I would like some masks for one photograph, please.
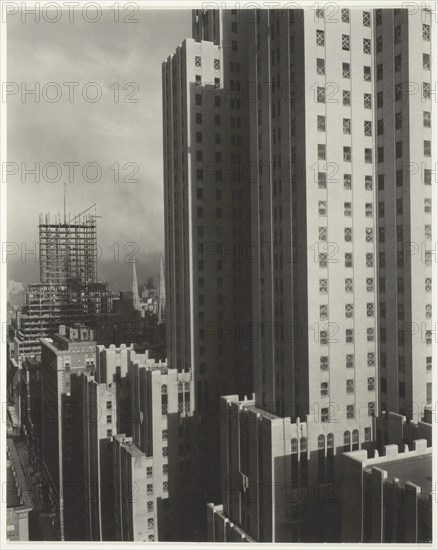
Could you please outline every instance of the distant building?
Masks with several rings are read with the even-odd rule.
[[[7,437],[7,446],[6,465],[7,481],[5,487],[6,506],[7,510],[6,515],[6,538],[10,541],[29,541],[29,521],[34,507],[30,490],[27,482],[25,473],[21,464],[13,439]]]
[[[432,448],[427,446],[426,440],[415,440],[411,451],[406,445],[404,452],[399,452],[397,445],[386,445],[382,457],[376,452],[374,458],[368,458],[366,451],[360,450],[343,454],[342,499],[342,541],[353,543],[426,543],[432,541],[432,505],[435,492],[432,488]]]

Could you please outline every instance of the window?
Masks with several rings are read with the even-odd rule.
[[[425,292],[428,293],[432,292],[432,279],[430,278],[426,278],[425,281]]]
[[[112,409],[112,401],[107,401],[106,404],[106,409],[108,410]]]
[[[383,92],[378,92],[377,95],[377,107],[379,108],[383,107]],[[383,129],[383,124],[382,127]]]
[[[383,46],[383,38],[382,36],[378,36],[377,38],[376,49],[377,53],[378,53],[382,52]]]
[[[431,199],[424,199],[424,212],[426,213],[430,213],[432,212],[432,208]]]
[[[317,118],[317,127],[318,131],[325,131],[326,127],[325,122],[325,116],[318,115]]]
[[[343,133],[346,134],[351,134],[351,119],[345,118],[343,120]]]
[[[163,457],[167,457],[168,455],[168,447],[163,447],[162,450],[162,455]]]
[[[353,291],[353,279],[351,278],[346,278],[345,281],[345,292],[348,293],[352,293]]]
[[[111,437],[112,435],[112,429],[108,429],[107,432],[107,437]]]
[[[220,68],[220,59],[214,59],[214,68],[215,70],[219,70]]]
[[[366,203],[365,206],[365,216],[368,217],[373,217],[373,204],[371,203]]]
[[[294,437],[291,441],[291,453],[294,454],[298,453],[298,440],[295,438]]]
[[[365,190],[370,191],[373,189],[373,176],[371,175],[366,175],[365,178]]]
[[[347,23],[349,23],[350,19],[349,14],[349,9],[342,9],[341,12],[341,16],[342,22]]]
[[[319,240],[322,241],[327,241],[327,227],[319,227]]]
[[[153,494],[153,484],[148,484],[147,487],[147,494],[149,495]]]
[[[430,70],[430,55],[425,53],[423,53],[423,69],[426,70]]]
[[[352,179],[351,174],[345,174],[343,175],[344,185],[344,189],[347,190],[351,190],[352,186]]]
[[[326,145],[324,144],[318,144],[318,160],[326,160]]]
[[[428,318],[432,318],[432,305],[430,304],[426,304],[425,307],[425,317]]]
[[[343,34],[342,37],[342,50],[350,51],[350,36],[348,35]]]
[[[344,216],[349,217],[353,216],[352,215],[352,203],[350,202],[344,202]]]
[[[322,294],[327,294],[327,279],[319,279],[319,293]]]
[[[317,66],[316,71],[318,75],[324,75],[325,73],[325,60],[320,58],[317,58]]]
[[[195,67],[201,67],[201,57],[199,56],[195,56]]]
[[[322,189],[325,189],[326,187],[326,173],[324,172],[318,172],[318,187]]]
[[[374,328],[370,327],[372,328],[367,328],[367,341],[370,342],[374,342]]]
[[[316,30],[316,45],[319,46],[324,46],[324,31],[320,30]]]
[[[352,240],[352,228],[350,227],[346,227],[348,228],[344,228],[344,238],[345,242],[351,242]]]
[[[367,303],[366,308],[367,312],[367,316],[369,317],[373,317],[374,315],[374,303]]]
[[[353,267],[353,257],[352,253],[345,253],[345,267],[349,268]]]
[[[238,42],[234,40],[232,42],[232,51],[237,51],[238,49]]]
[[[342,64],[342,74],[343,78],[345,78],[349,79],[350,77],[350,64],[345,62],[343,63]]]
[[[111,423],[112,421],[112,415],[107,415],[107,423]]]
[[[378,81],[382,80],[383,76],[383,63],[382,65],[381,63],[377,65],[377,79]]]
[[[354,313],[354,305],[352,304],[345,304],[345,317],[348,318],[352,318]]]
[[[422,84],[422,94],[423,100],[430,99],[430,83],[424,82]]]
[[[381,25],[382,23],[382,11],[381,9],[377,9],[375,13],[376,13],[376,25]]]
[[[396,25],[394,29],[394,42],[395,44],[400,43],[401,39],[401,27],[400,25]]]
[[[349,146],[344,146],[343,149],[343,158],[344,162],[351,162],[351,147]]]
[[[323,87],[319,87],[318,85],[317,90],[317,102],[324,103],[325,103],[325,88]]]
[[[343,105],[346,106],[350,106],[351,99],[350,98],[350,91],[344,90],[343,91]]]
[[[402,114],[403,113],[399,112],[395,114],[395,128],[398,129],[402,128]]]
[[[345,431],[344,434],[344,451],[349,451],[350,449],[350,433],[349,431]]]
[[[373,242],[373,228],[366,228],[365,231],[366,238],[366,242]]]
[[[203,139],[203,137],[202,132],[196,132],[196,142],[198,143],[202,143]]]
[[[431,225],[427,224],[426,226],[425,224],[425,239],[427,240],[431,240],[432,236],[432,229]]]
[[[347,419],[354,419],[354,405],[350,404],[349,406],[348,404],[346,410],[347,414]]]
[[[369,292],[374,292],[374,278],[366,278],[366,291]]]
[[[364,151],[364,162],[367,163],[372,163],[372,149],[370,148],[365,148]]]
[[[330,421],[330,417],[329,410],[328,408],[321,408],[321,422],[328,422]]]
[[[328,388],[328,383],[326,382],[322,382],[320,388],[320,393],[321,397],[327,397],[329,393]]]
[[[375,414],[375,402],[368,402],[368,415],[370,416],[374,416]]]
[[[395,145],[396,145],[396,158],[401,158],[403,153],[402,148],[402,141],[397,141]]]
[[[371,94],[367,93],[365,93],[364,96],[364,108],[371,109],[372,105],[372,98]]]
[[[321,356],[320,359],[320,370],[323,371],[328,371],[329,366],[328,357],[329,356]]]
[[[424,140],[423,145],[424,152],[424,156],[429,157],[431,156],[431,141],[427,140]]]
[[[426,24],[423,24],[422,29],[423,40],[426,41],[430,41],[430,25]]]
[[[423,126],[427,128],[430,128],[431,126],[431,113],[427,111],[423,111]]]
[[[347,379],[346,382],[346,393],[349,394],[353,394],[354,392],[354,379]]]
[[[354,340],[353,329],[346,329],[346,343],[353,343]]]
[[[372,122],[370,121],[364,121],[364,135],[367,136],[372,136]]]
[[[363,39],[363,53],[366,54],[371,54],[371,39]]]
[[[352,354],[347,354],[346,357],[346,368],[353,368],[354,366],[354,355]]]
[[[328,343],[328,332],[325,330],[321,330],[320,333],[320,344],[323,345],[327,345]]]
[[[363,26],[368,27],[372,26],[371,25],[371,16],[370,12],[366,11],[364,11],[363,14]]]
[[[432,370],[432,356],[427,356],[426,359],[426,370],[428,370],[428,371]]]
[[[322,268],[327,268],[327,253],[319,253],[319,267]]]
[[[326,216],[326,201],[319,201],[319,206],[318,208],[319,212],[319,216]]]
[[[147,467],[146,470],[147,477],[152,477],[153,471],[152,467]]]
[[[370,367],[375,366],[375,353],[373,352],[368,352],[367,355],[367,366]]]

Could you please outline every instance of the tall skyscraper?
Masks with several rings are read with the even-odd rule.
[[[204,506],[206,486],[218,496],[219,492],[219,410],[220,396],[229,393],[243,394],[252,391],[250,343],[240,337],[241,329],[251,320],[251,281],[250,264],[239,257],[239,248],[250,244],[250,182],[241,177],[240,166],[248,162],[247,113],[237,88],[247,81],[246,65],[240,61],[249,47],[242,36],[238,47],[234,45],[234,26],[236,18],[224,20],[218,11],[207,15],[196,11],[193,15],[193,39],[187,39],[163,65],[164,186],[165,192],[166,300],[167,358],[173,369],[191,371],[195,398],[191,433],[183,444],[191,447],[193,455],[179,475],[181,482],[181,505],[175,506],[185,533],[179,533],[180,540],[203,537],[205,512]],[[212,41],[202,40],[211,33]],[[186,506],[187,501],[195,507]]]
[[[250,147],[239,160],[252,168],[245,189],[250,190],[241,224],[251,222],[251,245],[259,252],[252,262],[252,321],[259,331],[252,348],[255,399],[241,401],[242,396],[230,396],[222,402],[222,510],[216,510],[255,541],[334,540],[339,536],[339,517],[331,518],[324,501],[309,498],[313,490],[326,495],[339,475],[341,452],[358,449],[373,450],[379,395],[385,396],[381,409],[401,411],[405,402],[417,401],[417,413],[408,415],[418,419],[431,396],[431,383],[423,376],[431,362],[429,351],[431,306],[429,298],[431,250],[409,254],[405,243],[421,243],[430,237],[430,168],[423,162],[430,153],[430,14],[426,9],[408,15],[406,10],[341,9],[333,19],[323,9],[309,10],[210,11],[193,13],[194,42],[186,40],[163,77],[165,92],[165,138],[167,251],[175,281],[184,281],[188,295],[171,297],[171,314],[187,314],[185,327],[176,316],[170,322],[170,361],[183,357],[197,369],[196,340],[196,293],[204,304],[195,260],[203,246],[202,232],[213,223],[217,197],[207,171],[213,131],[205,137],[204,124],[212,118],[231,144],[237,127]],[[238,89],[239,117],[209,90],[200,93],[207,78],[230,93]],[[304,489],[295,506],[284,499],[281,489],[287,482]],[[176,221],[183,223],[178,234],[188,236],[188,263],[177,263],[187,257],[174,230]],[[411,102],[408,83],[413,79],[422,84]],[[325,518],[318,533],[314,533],[311,518]],[[270,497],[261,491],[265,484],[276,486]],[[240,75],[228,80],[225,76],[235,70],[238,58]],[[197,231],[189,222],[184,234],[185,219],[192,220],[198,218]],[[190,331],[190,319],[195,330],[181,338],[177,330]],[[411,164],[423,166],[410,178]],[[194,94],[178,94],[190,85]],[[250,102],[241,100],[255,90]],[[195,150],[200,163],[192,162]],[[182,301],[191,307],[178,307]]]
[[[375,59],[374,87],[375,99],[375,134],[378,210],[377,226],[379,245],[379,291],[380,295],[379,328],[381,411],[399,412],[416,420],[422,417],[425,406],[432,403],[432,310],[432,258],[434,254],[432,238],[432,183],[436,183],[436,174],[431,168],[431,13],[423,8],[415,14],[406,10],[376,10],[374,21]]]
[[[161,255],[160,260],[160,265],[159,288],[159,295],[158,318],[158,324],[162,324],[165,322],[166,312],[166,300],[165,281],[164,272],[163,259]]]

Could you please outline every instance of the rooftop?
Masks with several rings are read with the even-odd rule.
[[[402,482],[411,482],[421,487],[423,495],[430,494],[432,489],[432,454],[411,457],[406,459],[400,459],[388,462],[377,466],[388,472],[388,481],[397,478]]]

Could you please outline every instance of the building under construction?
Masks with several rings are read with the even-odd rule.
[[[96,213],[88,214],[88,210],[69,220],[56,216],[53,224],[49,214],[40,215],[39,231],[40,281],[27,286],[25,306],[11,321],[9,332],[9,356],[17,361],[28,356],[38,354],[41,348],[40,339],[50,337],[57,333],[60,324],[70,325],[76,322],[90,323],[95,315],[112,312],[112,298],[106,284],[97,282],[97,254]]]

